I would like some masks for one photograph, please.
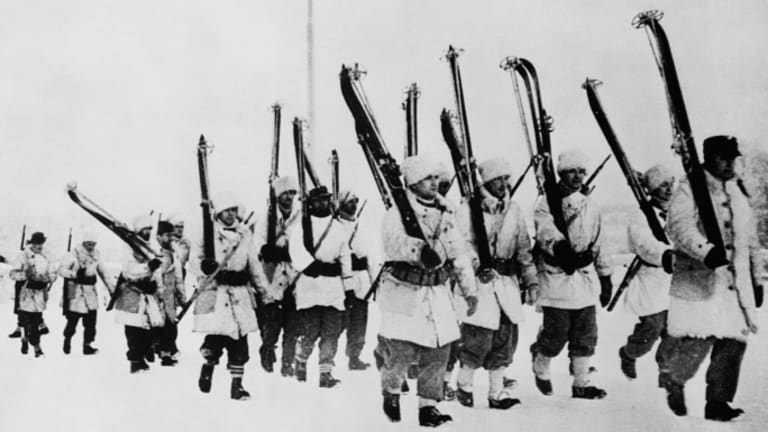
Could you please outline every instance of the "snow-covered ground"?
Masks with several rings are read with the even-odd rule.
[[[259,335],[250,338],[251,361],[246,365],[245,387],[253,395],[249,402],[236,402],[229,399],[229,375],[223,366],[217,367],[211,394],[199,393],[196,382],[201,360],[197,351],[203,336],[191,332],[191,316],[182,322],[178,343],[183,353],[177,366],[169,369],[155,362],[147,374],[129,375],[123,328],[114,323],[111,313],[100,312],[96,345],[101,352],[88,358],[80,353],[82,328],[78,328],[71,355],[63,355],[61,348],[64,320],[58,307],[60,285],[55,284],[46,319],[53,333],[43,337],[44,359],[19,354],[19,340],[4,337],[15,325],[7,292],[0,294],[0,431],[207,431],[261,430],[280,431],[341,431],[418,430],[416,397],[413,391],[402,399],[403,421],[397,425],[387,421],[382,412],[378,374],[372,369],[365,372],[348,372],[341,339],[335,375],[342,380],[341,388],[329,390],[317,388],[317,356],[312,357],[307,384],[262,371],[258,359]],[[620,374],[617,352],[634,325],[634,318],[618,309],[614,313],[599,312],[599,341],[594,363],[598,370],[592,380],[607,390],[609,397],[600,401],[572,400],[565,352],[553,362],[554,396],[544,397],[534,387],[528,351],[542,317],[528,307],[516,358],[507,374],[520,380],[517,395],[524,403],[505,412],[486,408],[487,374],[480,372],[476,374],[475,409],[464,408],[456,402],[441,403],[441,409],[455,418],[444,430],[598,431],[728,431],[765,430],[768,414],[764,401],[768,384],[768,370],[763,363],[768,355],[768,317],[761,313],[762,332],[751,339],[744,361],[735,405],[746,410],[746,414],[728,425],[703,420],[705,364],[686,388],[689,417],[677,418],[667,408],[663,391],[656,387],[655,364],[651,354],[638,361],[639,379],[631,383]],[[378,326],[378,309],[372,304],[368,340],[373,342]],[[364,359],[372,363],[372,343],[365,348]]]

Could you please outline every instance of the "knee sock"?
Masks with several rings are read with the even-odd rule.
[[[489,399],[499,400],[501,397],[504,389],[503,380],[504,376],[505,368],[500,368],[488,371],[489,377]]]
[[[535,374],[539,379],[546,380],[550,380],[550,367],[551,357],[547,357],[540,353],[536,353],[533,363],[533,370]]]
[[[586,387],[589,382],[589,369],[590,357],[572,357],[573,371],[574,378],[573,385],[575,387]]]
[[[462,390],[468,392],[472,392],[473,387],[474,375],[475,370],[471,368],[466,365],[462,365],[459,371],[457,382],[457,386]]]

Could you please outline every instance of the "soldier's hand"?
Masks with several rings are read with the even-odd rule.
[[[156,258],[154,258],[147,263],[149,264],[147,264],[150,270],[150,271],[154,271],[158,268],[159,268],[162,262],[158,259]]]
[[[728,264],[728,262],[724,248],[719,246],[715,246],[709,251],[704,259],[704,263],[708,268],[713,269]]]
[[[442,261],[439,255],[433,248],[426,244],[425,244],[421,251],[420,259],[422,263],[425,267],[429,269],[433,269],[439,266]]]
[[[612,296],[612,292],[613,286],[610,276],[600,276],[599,278],[601,287],[600,300],[602,307],[607,307],[610,302]]]
[[[675,258],[674,253],[672,249],[668,249],[663,252],[662,258],[662,267],[666,273],[670,274],[674,271]]]
[[[537,301],[539,297],[539,286],[534,284],[534,285],[529,286],[527,290],[525,290],[526,292],[526,299],[525,303],[529,305],[534,305]]]
[[[215,272],[218,268],[218,264],[215,260],[206,258],[202,260],[200,266],[202,273],[206,275],[206,276],[211,274]]]
[[[478,303],[478,300],[476,296],[472,295],[465,297],[465,300],[468,306],[467,311],[467,316],[472,316],[476,311]]]
[[[482,283],[486,284],[491,282],[497,278],[498,274],[494,269],[488,268],[484,268],[486,269],[481,269],[478,273],[478,278]]]

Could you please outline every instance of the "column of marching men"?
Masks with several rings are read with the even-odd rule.
[[[274,182],[278,208],[276,245],[267,244],[266,216],[246,225],[243,206],[230,193],[215,197],[215,260],[204,258],[184,235],[184,223],[178,216],[154,223],[147,213],[134,219],[132,228],[143,240],[157,242],[161,255],[148,261],[127,248],[117,283],[108,278],[94,233],[86,231],[59,266],[53,260],[43,233],[34,232],[9,273],[18,284],[14,308],[19,326],[9,337],[21,339],[21,353],[42,357],[41,333],[49,289],[58,276],[65,279],[63,353],[70,354],[78,322],[83,322],[82,354],[94,355],[98,304],[97,278],[101,279],[113,301],[115,320],[124,326],[130,373],[144,372],[159,354],[161,366],[174,366],[178,360],[176,313],[186,301],[184,282],[188,272],[196,277],[214,274],[216,283],[199,293],[194,304],[193,331],[202,334],[199,389],[206,394],[211,390],[214,370],[226,350],[233,400],[249,399],[242,380],[249,357],[248,333],[261,332],[260,361],[265,372],[273,372],[281,332],[280,374],[307,381],[307,361],[318,344],[319,387],[334,388],[341,383],[333,374],[340,335],[345,332],[349,370],[366,370],[370,365],[362,356],[368,322],[368,303],[373,282],[381,318],[374,356],[381,376],[382,408],[389,421],[400,421],[400,396],[408,390],[406,376],[415,375],[421,426],[438,426],[452,419],[437,408],[438,401],[455,399],[467,408],[475,405],[476,370],[488,371],[488,408],[509,409],[521,402],[515,395],[515,381],[504,377],[515,356],[526,303],[542,313],[542,322],[530,351],[534,383],[544,396],[554,394],[549,363],[568,345],[573,398],[602,399],[607,393],[592,381],[595,369],[589,364],[598,343],[597,305],[606,306],[614,293],[600,212],[583,187],[588,162],[585,154],[575,149],[559,154],[557,170],[567,232],[559,232],[543,196],[535,202],[533,241],[522,208],[510,198],[511,163],[498,157],[477,164],[486,194],[482,207],[494,266],[480,271],[467,203],[453,203],[445,196],[451,177],[440,163],[423,155],[407,157],[402,166],[408,197],[427,241],[407,235],[396,206],[385,214],[381,230],[382,251],[372,249],[374,233],[359,224],[359,199],[352,191],[342,191],[335,207],[327,188],[319,186],[308,193],[314,250],[308,250],[301,226],[295,179],[285,175]],[[706,419],[729,420],[744,412],[730,406],[735,394],[748,333],[756,331],[754,312],[762,303],[763,268],[759,263],[756,228],[745,192],[733,169],[740,152],[735,137],[713,136],[703,142],[705,173],[725,243],[722,247],[707,243],[687,179],[677,185],[669,169],[657,164],[641,175],[643,186],[666,226],[672,245],[656,240],[642,221],[627,222],[629,247],[644,263],[624,296],[624,304],[640,320],[618,353],[616,364],[627,378],[636,379],[635,360],[651,351],[657,340],[658,385],[666,390],[668,406],[675,415],[686,415],[684,387],[708,354],[711,359],[706,376]]]

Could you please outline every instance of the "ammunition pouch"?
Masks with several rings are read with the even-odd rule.
[[[341,276],[341,264],[337,262],[332,263],[328,263],[319,261],[313,261],[303,272],[304,275],[314,278],[321,276],[328,277],[336,277]]]
[[[518,266],[513,258],[495,258],[492,263],[492,267],[499,275],[506,276],[512,276],[517,274]]]
[[[385,264],[385,269],[396,279],[402,282],[422,286],[435,286],[442,285],[450,278],[453,271],[453,265],[451,261],[448,261],[440,267],[432,269],[428,269],[416,266],[407,262],[397,261],[390,261]]]
[[[81,285],[95,285],[97,281],[96,275],[90,276],[85,276],[77,275],[79,276],[72,280],[75,283]]]
[[[355,271],[363,271],[368,269],[368,262],[367,257],[358,257],[357,255],[353,254],[352,255],[352,270]]]
[[[251,281],[247,270],[234,271],[228,270],[222,270],[217,273],[215,279],[219,285],[238,286],[246,285]]]

